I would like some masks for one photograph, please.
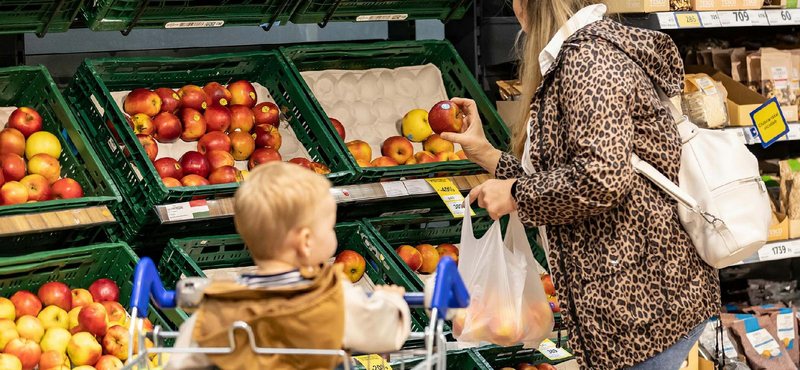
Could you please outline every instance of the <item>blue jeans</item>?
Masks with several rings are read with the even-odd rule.
[[[661,353],[657,355],[631,367],[625,370],[678,370],[683,362],[687,357],[692,348],[699,339],[705,326],[709,321],[707,320],[691,330],[687,335],[680,339],[674,344],[666,349]]]

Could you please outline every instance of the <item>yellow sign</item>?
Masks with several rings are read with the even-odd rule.
[[[698,28],[702,26],[698,13],[676,13],[675,15],[680,28],[693,28],[697,27]]]
[[[447,178],[432,178],[426,180],[434,189],[438,194],[455,218],[463,218],[465,213],[464,201],[464,197],[455,185]],[[471,211],[471,216],[475,215],[474,211]]]
[[[541,353],[551,361],[559,360],[571,357],[572,356],[569,352],[562,348],[557,348],[555,344],[549,339],[545,339],[539,346],[538,350]]]
[[[376,354],[370,355],[356,356],[352,358],[361,364],[367,370],[392,370],[391,366],[380,356]]]
[[[764,105],[751,112],[751,118],[761,140],[763,147],[767,147],[789,133],[789,129],[776,98],[771,98]]]

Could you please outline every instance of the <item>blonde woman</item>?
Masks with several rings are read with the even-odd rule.
[[[679,222],[674,202],[645,178],[635,173],[630,163],[633,152],[677,182],[681,142],[674,119],[659,98],[657,87],[671,97],[683,90],[683,66],[677,48],[666,34],[624,26],[604,17],[607,7],[597,0],[514,0],[514,10],[526,34],[522,60],[521,78],[527,105],[513,129],[513,155],[494,149],[485,138],[475,104],[470,100],[455,99],[467,115],[463,133],[443,135],[447,139],[460,143],[469,158],[497,177],[472,190],[470,196],[494,218],[516,211],[527,227],[546,226],[545,239],[563,317],[570,331],[569,341],[582,368],[677,370],[699,335],[704,323],[719,310],[719,283],[716,271],[701,260]]]

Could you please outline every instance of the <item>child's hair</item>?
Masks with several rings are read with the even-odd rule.
[[[310,226],[314,220],[318,202],[330,193],[331,183],[323,176],[297,165],[280,162],[273,162],[256,167],[236,192],[234,202],[234,220],[235,226],[254,259],[263,260],[274,258],[290,230]]]

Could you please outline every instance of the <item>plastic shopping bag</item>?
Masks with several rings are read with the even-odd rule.
[[[542,285],[536,261],[533,256],[524,228],[516,213],[511,213],[504,240],[500,223],[496,221],[481,239],[475,239],[469,214],[467,211],[463,222],[459,260],[459,271],[470,294],[470,306],[465,310],[459,311],[453,321],[453,335],[462,343],[490,342],[498,345],[507,346],[524,343],[526,347],[538,347],[541,341],[547,338],[553,330],[554,319]]]

